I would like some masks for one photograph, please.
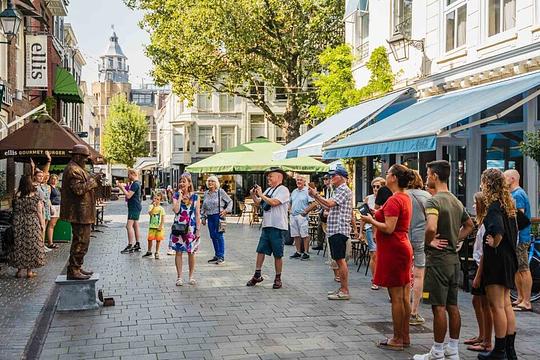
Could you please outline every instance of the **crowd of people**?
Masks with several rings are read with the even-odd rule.
[[[323,178],[324,187],[321,193],[301,175],[296,177],[296,189],[291,193],[283,183],[287,175],[281,168],[272,168],[265,173],[267,188],[256,185],[249,192],[256,206],[262,208],[262,221],[254,274],[245,285],[254,286],[263,281],[262,268],[267,256],[273,256],[275,272],[273,288],[278,290],[283,286],[282,275],[285,237],[294,237],[295,250],[290,259],[309,260],[308,214],[318,210],[320,220],[316,250],[322,249],[327,241],[335,281],[340,283],[339,288],[327,292],[328,300],[347,300],[351,299],[347,261],[350,251],[351,239],[363,239],[368,247],[372,277],[371,289],[386,288],[390,299],[394,337],[377,342],[379,347],[390,350],[402,350],[411,344],[410,327],[426,322],[419,312],[421,300],[432,306],[434,343],[428,353],[415,355],[415,360],[458,359],[461,319],[458,304],[458,283],[460,276],[459,248],[476,226],[462,203],[449,191],[450,165],[446,160],[428,162],[426,184],[418,172],[400,164],[391,165],[385,176],[376,178],[371,182],[373,193],[358,207],[367,211],[356,211],[353,205],[353,195],[348,185],[349,173],[340,165]],[[465,341],[469,350],[480,352],[478,359],[517,359],[514,345],[516,332],[514,311],[530,311],[530,273],[528,269],[527,253],[530,240],[530,208],[527,196],[519,184],[519,173],[514,170],[487,169],[482,173],[480,190],[475,196],[477,232],[473,256],[479,267],[473,282],[473,305],[478,322],[479,335]],[[195,192],[190,174],[185,173],[180,176],[178,191],[172,194],[174,221],[170,232],[168,248],[176,255],[177,285],[183,286],[183,252],[188,256],[189,284],[195,285],[195,254],[199,248],[201,226],[207,225],[214,249],[214,256],[208,263],[223,264],[225,257],[225,218],[232,208],[232,200],[220,186],[218,178],[212,175],[208,178],[202,198]],[[130,172],[130,184],[121,184],[128,203],[128,247],[122,252],[131,252],[140,250],[137,222],[141,211],[136,172]],[[149,208],[151,218],[146,257],[151,256],[152,242],[156,241],[156,255],[159,259],[159,244],[164,238],[164,212],[157,194]],[[510,301],[509,291],[517,284],[519,299],[513,305]],[[447,332],[450,339],[445,343]],[[360,221],[356,224],[357,213]]]
[[[517,359],[515,350],[516,322],[514,312],[531,311],[530,294],[532,281],[527,258],[531,239],[530,206],[526,192],[519,186],[520,176],[516,170],[487,169],[482,174],[479,192],[475,193],[476,226],[461,202],[449,191],[450,163],[440,160],[427,163],[427,176],[425,184],[419,172],[400,164],[391,165],[384,177],[377,177],[371,182],[372,194],[355,207],[347,170],[340,165],[323,177],[324,187],[321,192],[303,176],[296,176],[296,189],[291,193],[284,183],[287,174],[281,168],[271,168],[265,174],[268,187],[254,185],[249,194],[262,213],[261,233],[257,247],[254,274],[245,285],[254,286],[263,281],[262,268],[267,256],[273,256],[275,272],[273,288],[280,289],[283,285],[282,275],[285,237],[291,236],[296,244],[291,259],[309,260],[308,214],[318,212],[319,222],[315,250],[323,249],[328,244],[330,264],[339,287],[327,293],[328,300],[347,300],[351,298],[347,260],[350,254],[351,239],[365,240],[370,256],[369,266],[372,276],[371,290],[386,288],[390,297],[393,337],[377,342],[380,349],[401,350],[411,345],[410,327],[426,322],[419,312],[421,300],[430,305],[433,315],[433,345],[428,353],[415,355],[415,360],[458,359],[461,322],[458,300],[458,283],[460,276],[459,248],[472,231],[477,228],[473,257],[478,266],[472,285],[473,305],[478,324],[478,335],[465,341],[469,350],[480,352],[478,359]],[[183,254],[188,253],[188,284],[196,286],[195,265],[202,227],[207,225],[215,255],[207,261],[221,266],[225,261],[226,216],[232,211],[233,202],[215,175],[208,177],[203,195],[195,191],[190,173],[180,175],[178,190],[169,195],[175,219],[169,231],[165,230],[165,209],[161,206],[164,199],[161,193],[155,193],[147,211],[150,217],[147,241],[147,250],[141,257],[159,259],[161,243],[168,232],[168,253],[175,255],[176,286],[183,286]],[[14,244],[8,262],[17,269],[16,277],[36,277],[35,269],[44,265],[46,252],[56,248],[52,238],[54,227],[59,216],[61,200],[57,175],[49,176],[50,160],[42,170],[32,165],[32,176],[22,176],[13,206]],[[117,183],[126,200],[128,212],[126,227],[128,243],[121,252],[125,254],[141,252],[139,220],[142,210],[141,187],[136,170],[129,170],[127,184]],[[516,286],[519,299],[511,304],[509,291]],[[445,343],[447,332],[450,339]]]

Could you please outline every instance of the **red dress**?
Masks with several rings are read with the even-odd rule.
[[[377,229],[376,233],[377,251],[376,249],[377,259],[376,268],[373,283],[379,286],[386,287],[401,287],[411,282],[411,270],[413,258],[413,250],[408,237],[408,232],[412,214],[412,203],[408,194],[404,193],[394,193],[387,201],[375,214],[375,219],[380,222],[385,222],[385,217],[396,217],[398,218],[394,232],[391,234],[387,234]]]

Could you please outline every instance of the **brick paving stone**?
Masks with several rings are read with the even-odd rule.
[[[284,288],[272,290],[273,266],[268,258],[263,269],[264,282],[253,288],[246,287],[245,283],[253,273],[259,227],[231,223],[226,232],[226,263],[219,266],[205,263],[214,253],[205,227],[202,232],[201,250],[197,256],[196,286],[175,287],[176,274],[173,257],[165,255],[165,245],[161,250],[161,260],[141,258],[142,253],[125,255],[119,253],[126,243],[124,223],[126,211],[124,201],[117,201],[107,205],[105,217],[111,222],[94,238],[85,265],[101,274],[97,285],[107,295],[115,298],[116,306],[82,313],[55,313],[40,359],[78,358],[83,355],[119,359],[255,359],[268,360],[291,359],[406,359],[416,352],[427,351],[433,338],[430,333],[412,334],[413,346],[400,354],[377,349],[374,342],[389,335],[380,333],[371,323],[391,321],[386,291],[369,290],[370,279],[351,265],[350,281],[352,300],[348,302],[333,302],[326,300],[326,291],[336,286],[322,256],[313,254],[310,261],[303,262],[287,259],[293,248],[287,247],[283,276]],[[517,314],[518,330],[517,348],[521,359],[536,359],[539,352],[540,315],[530,314]],[[469,294],[460,292],[463,325],[462,338],[474,335],[476,327]],[[421,313],[427,320],[425,327],[431,330],[432,316],[429,308],[421,304]],[[143,214],[141,221],[143,253],[146,249],[145,239],[148,216]],[[461,346],[461,359],[472,359],[476,357]]]

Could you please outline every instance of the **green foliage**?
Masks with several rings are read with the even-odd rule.
[[[105,124],[104,141],[104,154],[106,158],[115,162],[124,164],[131,168],[134,165],[136,157],[145,156],[147,153],[145,148],[148,135],[148,126],[144,114],[136,104],[129,103],[124,95],[117,95],[111,99],[108,117]]]
[[[540,130],[534,132],[525,132],[525,141],[520,144],[520,148],[523,154],[531,158],[536,161],[540,167]]]
[[[53,109],[56,107],[57,101],[55,97],[49,96],[44,101],[47,113],[51,114]]]
[[[249,99],[264,112],[267,120],[286,129],[288,142],[299,135],[299,127],[309,116],[308,107],[316,103],[316,95],[306,87],[311,76],[322,69],[317,57],[328,47],[338,46],[343,40],[343,26],[344,0],[125,0],[129,6],[146,12],[141,26],[150,33],[151,41],[145,51],[154,64],[153,75],[158,84],[171,83],[174,92],[184,99],[192,100],[195,94],[207,91],[216,91],[237,95]],[[275,114],[264,94],[275,87],[280,87],[280,91],[286,95],[287,101],[284,114]]]
[[[375,48],[365,66],[371,71],[370,79],[367,85],[357,90],[352,74],[353,57],[350,46],[344,44],[333,48],[328,48],[318,57],[323,71],[314,75],[319,105],[310,106],[311,123],[317,123],[335,114],[348,107],[356,105],[362,101],[391,91],[395,78],[389,62],[386,48],[382,47]]]

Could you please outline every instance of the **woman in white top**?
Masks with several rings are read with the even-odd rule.
[[[471,292],[473,296],[472,301],[479,329],[478,335],[463,342],[468,345],[467,350],[476,351],[484,352],[492,350],[492,335],[493,323],[490,308],[486,294],[485,287],[482,283],[481,278],[482,271],[481,264],[481,259],[483,255],[483,239],[485,232],[485,228],[483,224],[483,219],[477,215],[476,220],[479,227],[477,231],[475,242],[473,248],[473,258],[478,266],[475,278],[474,278]],[[475,201],[474,206],[477,214],[486,214],[485,207],[484,196],[482,192],[477,192],[474,197]]]
[[[361,228],[365,229],[365,234],[369,252],[370,252],[370,260],[369,267],[371,272],[372,278],[375,272],[376,262],[376,242],[374,237],[374,233],[371,224],[365,224],[361,221]],[[373,194],[367,196],[364,200],[372,211],[376,210],[376,206],[375,201],[377,194],[380,188],[386,185],[386,180],[381,177],[377,177],[371,181],[371,185],[373,192]],[[373,290],[377,290],[380,288],[376,285],[372,283],[371,288]]]

